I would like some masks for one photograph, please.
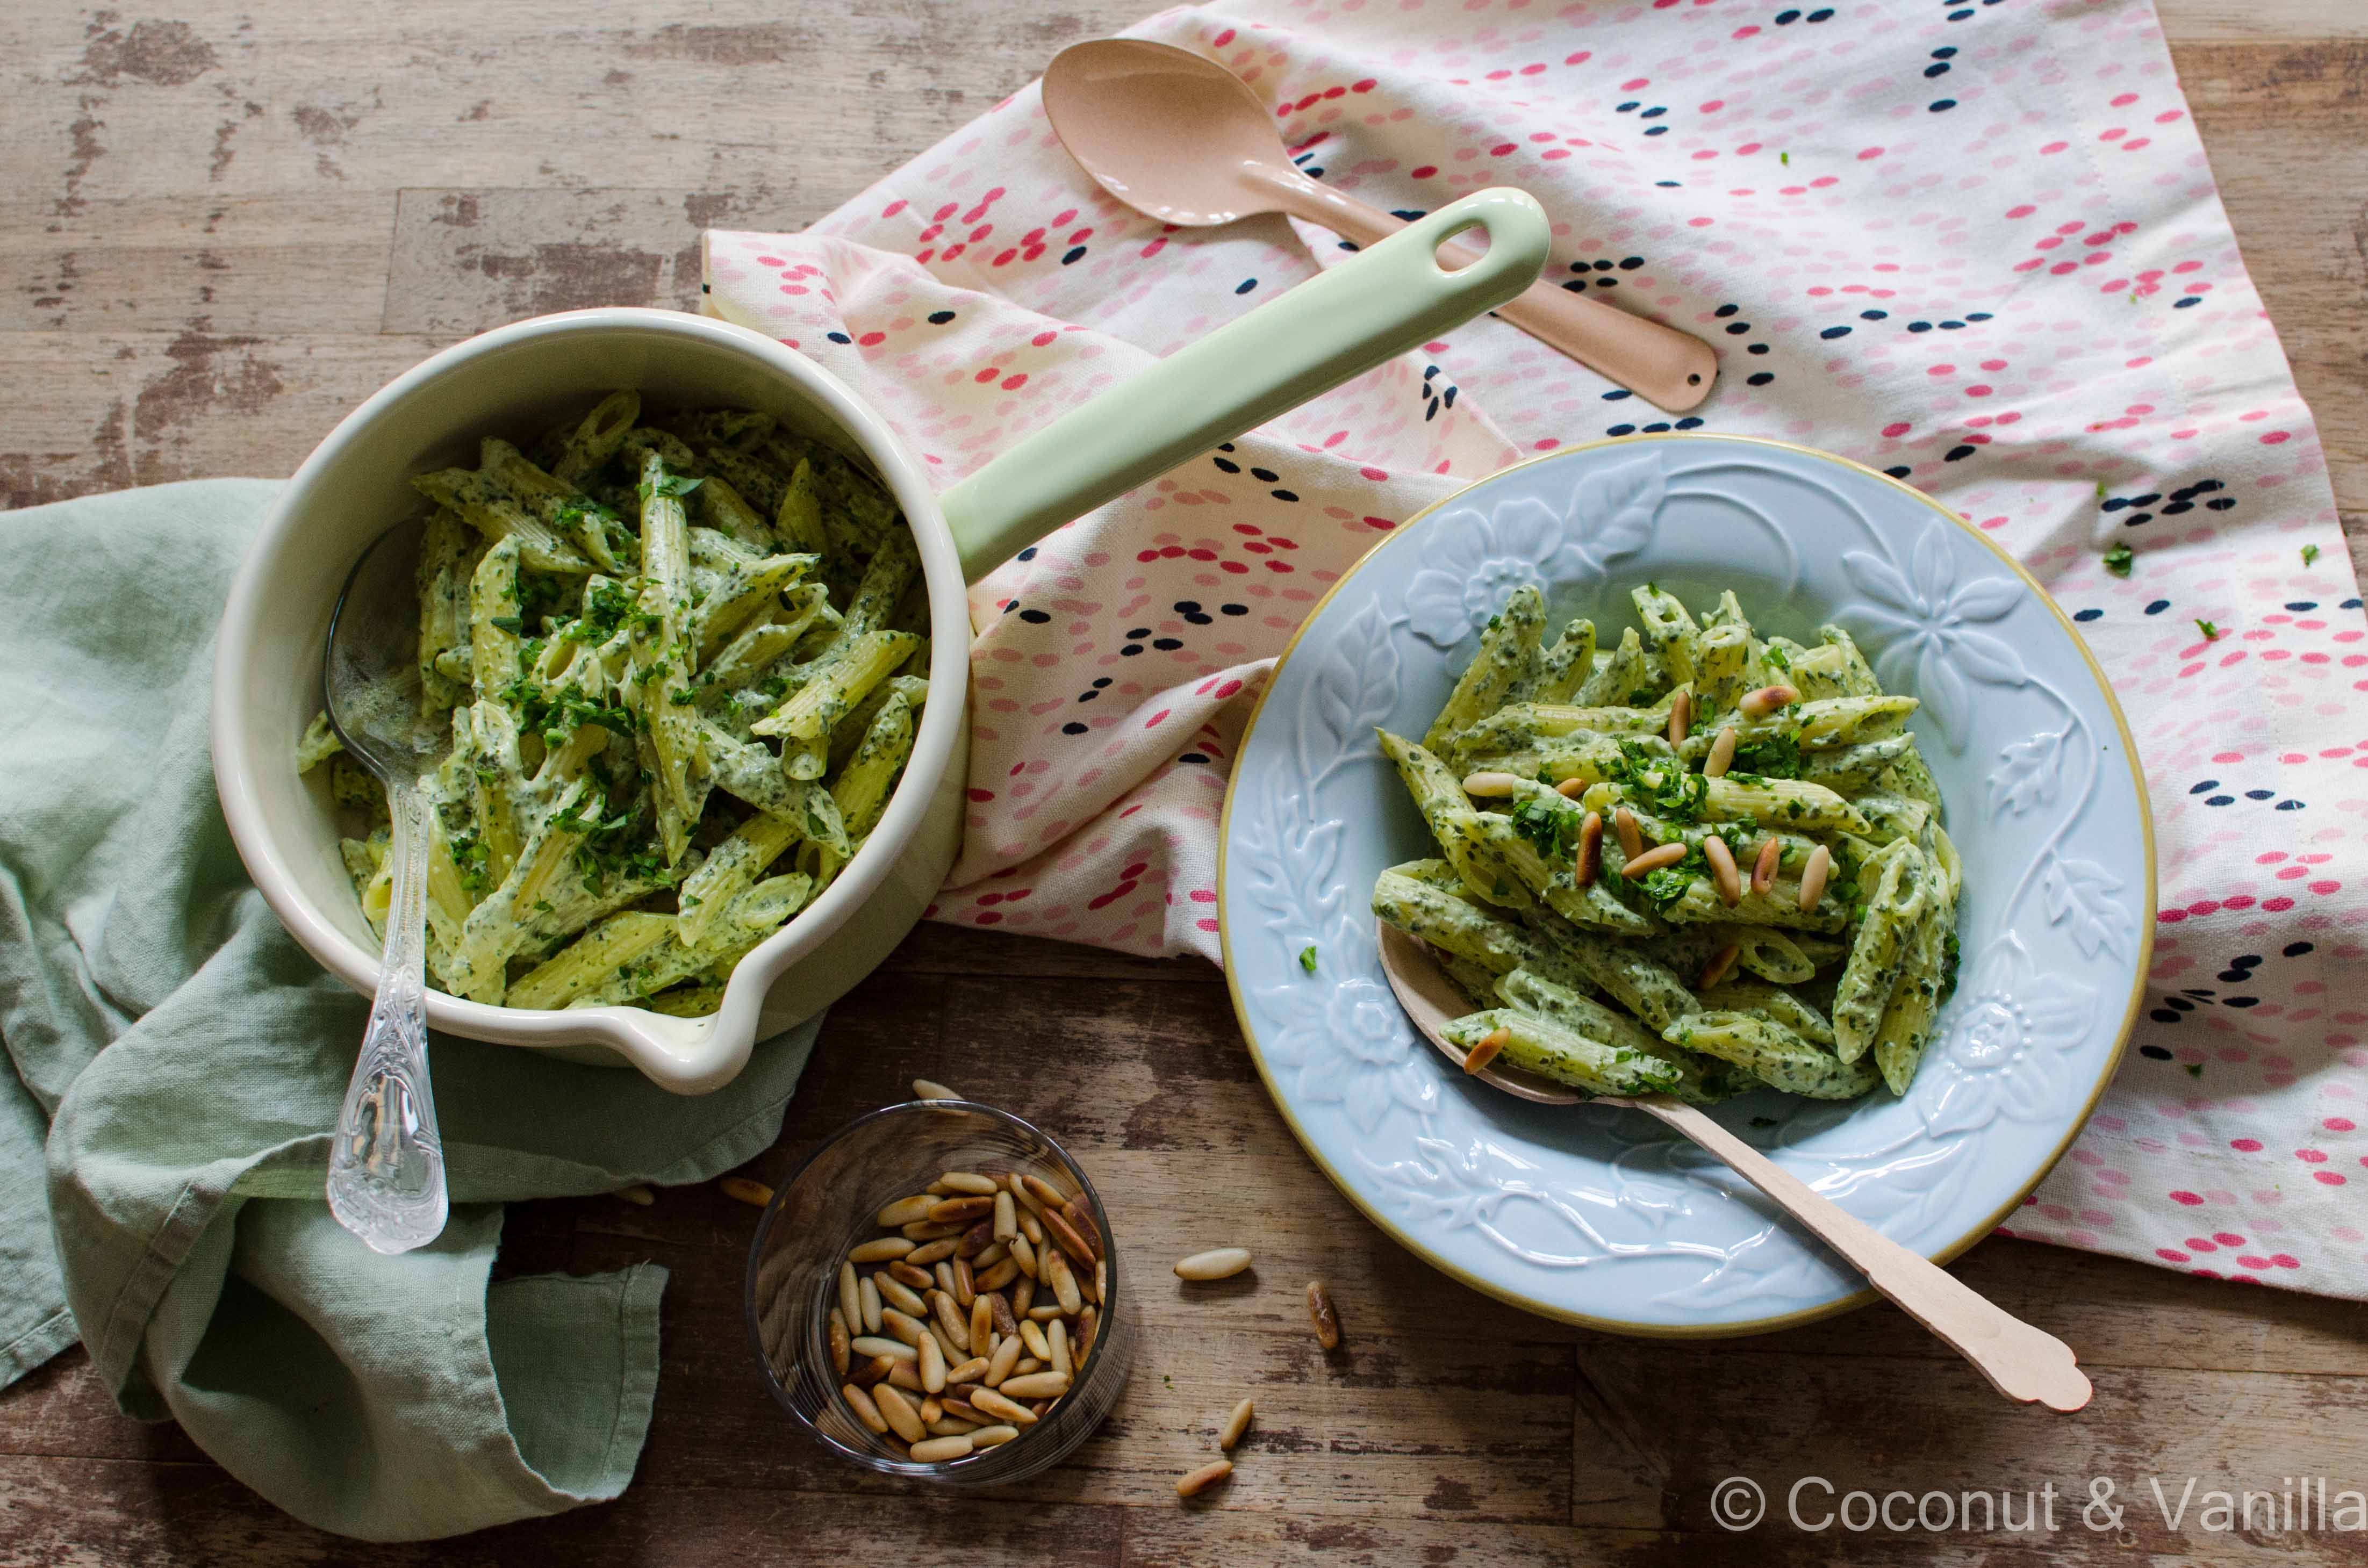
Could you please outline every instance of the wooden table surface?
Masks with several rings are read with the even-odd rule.
[[[2034,1244],[1993,1239],[1957,1266],[1964,1279],[2078,1347],[2098,1398],[2072,1418],[2009,1406],[1892,1308],[1723,1346],[1620,1339],[1525,1317],[1416,1263],[1355,1212],[1301,1153],[1254,1074],[1213,969],[928,926],[832,1014],[779,1144],[751,1172],[782,1175],[827,1131],[925,1074],[1043,1123],[1099,1178],[1144,1288],[1139,1365],[1119,1413],[1068,1466],[1009,1494],[947,1499],[874,1483],[823,1461],[771,1404],[748,1359],[737,1298],[752,1211],[708,1189],[513,1208],[504,1267],[593,1271],[653,1257],[669,1267],[657,1412],[635,1483],[620,1503],[429,1547],[365,1547],[296,1525],[211,1464],[177,1429],[122,1420],[78,1349],[0,1395],[0,1564],[682,1562],[1129,1563],[1884,1562],[2363,1562],[2368,1534],[2169,1531],[2146,1504],[2101,1534],[2082,1525],[2089,1477],[2234,1490],[2306,1474],[2368,1488],[2368,1316],[2359,1305],[2217,1283]],[[1058,47],[1134,21],[1146,0],[1076,0],[1034,14],[990,0],[632,6],[616,0],[411,0],[390,6],[186,0],[170,19],[35,4],[0,17],[10,87],[0,108],[0,483],[11,506],[195,475],[286,473],[351,405],[438,347],[514,317],[585,304],[694,302],[700,225],[801,226],[1026,83]],[[2368,517],[2368,13],[2364,0],[2161,0],[2178,65],[2237,232],[2319,426],[2358,558]],[[2054,1536],[1722,1532],[1711,1516],[1712,1489],[1731,1474],[1781,1488],[1812,1472],[1846,1490],[2056,1490]],[[1260,1411],[1229,1489],[1185,1507],[1169,1489],[1245,1391]],[[1239,1238],[1259,1252],[1255,1278],[1186,1291],[1165,1274],[1174,1256]],[[1306,1332],[1299,1289],[1326,1278],[1346,1318],[1346,1344],[1327,1357]]]

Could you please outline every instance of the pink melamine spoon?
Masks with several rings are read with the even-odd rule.
[[[1113,39],[1084,41],[1061,51],[1047,68],[1042,84],[1044,109],[1067,151],[1105,190],[1144,214],[1183,227],[1215,226],[1257,214],[1283,212],[1326,227],[1362,246],[1404,228],[1404,222],[1302,174],[1277,136],[1272,115],[1250,87],[1222,66],[1189,51],[1148,40]],[[1531,335],[1670,413],[1692,409],[1708,395],[1717,376],[1717,358],[1709,345],[1687,333],[1541,280],[1495,312]]]
[[[1863,1275],[1872,1286],[1958,1352],[2006,1397],[2066,1413],[2080,1410],[2093,1392],[2071,1349],[2059,1339],[2014,1317],[1917,1252],[1894,1241],[1822,1195],[1699,1108],[1664,1094],[1630,1097],[1591,1096],[1592,1103],[1643,1110],[1721,1160]],[[1590,1096],[1525,1072],[1486,1064],[1465,1066],[1465,1051],[1444,1037],[1444,1026],[1470,1010],[1422,943],[1384,923],[1378,929],[1383,971],[1416,1029],[1451,1061],[1500,1090],[1540,1104],[1577,1104]]]

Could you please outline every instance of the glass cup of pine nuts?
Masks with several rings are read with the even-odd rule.
[[[1092,1434],[1121,1394],[1132,1366],[1134,1329],[1105,1210],[1091,1184],[1062,1148],[1028,1122],[989,1107],[960,1100],[923,1100],[883,1108],[834,1133],[774,1196],[757,1229],[746,1272],[746,1314],[755,1349],[773,1392],[799,1425],[825,1449],[874,1471],[952,1486],[1018,1482],[1056,1464]]]

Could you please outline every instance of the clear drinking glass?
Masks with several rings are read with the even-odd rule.
[[[859,1119],[830,1137],[777,1193],[759,1221],[746,1270],[746,1306],[752,1344],[771,1390],[800,1426],[826,1449],[873,1471],[947,1485],[980,1485],[1020,1481],[1059,1462],[1091,1435],[1118,1399],[1131,1370],[1137,1321],[1103,1204],[1085,1174],[1056,1143],[1027,1121],[981,1104],[939,1100],[894,1105]],[[889,1202],[921,1191],[946,1171],[1030,1173],[1079,1198],[1099,1233],[1109,1281],[1094,1339],[1067,1394],[1015,1439],[950,1462],[916,1463],[892,1450],[857,1420],[842,1400],[826,1338],[829,1311],[837,1302],[837,1269],[853,1245],[882,1235],[874,1217]]]

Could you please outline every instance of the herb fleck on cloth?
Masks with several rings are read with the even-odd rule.
[[[489,1278],[507,1200],[702,1180],[769,1147],[814,1036],[811,1024],[759,1048],[739,1081],[704,1099],[672,1096],[635,1075],[437,1035],[430,1051],[454,1207],[442,1238],[409,1256],[381,1258],[335,1224],[323,1197],[327,1142],[361,1034],[367,1005],[303,955],[247,881],[216,804],[206,735],[214,631],[230,576],[278,488],[261,480],[218,480],[122,493],[0,516],[10,579],[0,630],[0,1034],[15,1073],[0,1078],[0,1384],[18,1378],[80,1338],[123,1409],[144,1419],[176,1418],[208,1452],[265,1497],[317,1528],[380,1540],[444,1536],[615,1497],[630,1481],[654,1405],[663,1268],[647,1264],[603,1276]]]

